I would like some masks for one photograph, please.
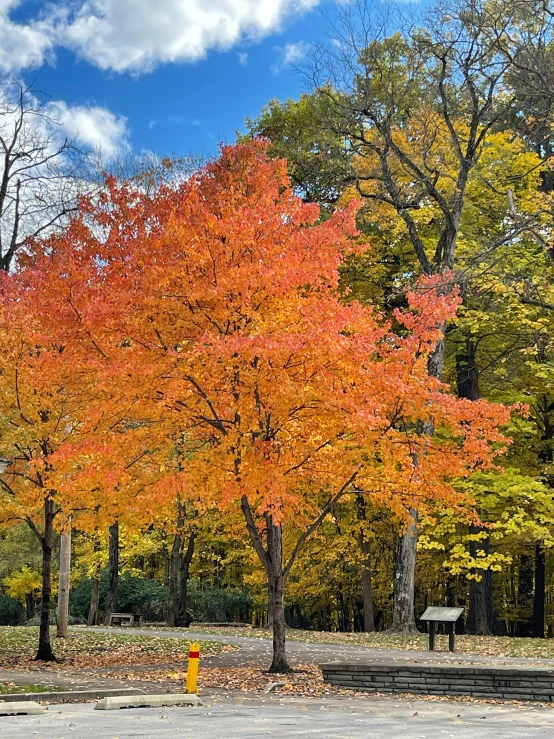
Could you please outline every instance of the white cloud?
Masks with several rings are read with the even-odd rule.
[[[104,70],[138,73],[149,71],[163,63],[196,61],[205,57],[210,50],[228,50],[238,43],[258,40],[280,29],[286,17],[304,12],[318,5],[321,0],[75,0],[57,3],[45,2],[40,5],[36,15],[24,23],[15,22],[10,16],[17,7],[28,0],[0,0],[0,71],[9,72],[40,66],[44,61],[52,58],[57,47],[71,48],[81,58]],[[244,65],[247,61],[247,52],[241,52],[238,61]]]
[[[318,4],[320,0],[208,0],[105,0],[86,0],[76,12],[67,18],[62,30],[60,43],[73,49],[77,55],[106,70],[140,72],[152,70],[157,64],[172,62],[189,62],[204,58],[211,49],[228,50],[241,41],[259,39],[278,30],[286,16],[308,10]]]
[[[291,43],[282,48],[278,46],[279,60],[271,66],[271,69],[274,74],[278,74],[286,68],[299,62],[304,59],[310,46],[304,41],[300,41],[295,43]]]
[[[309,47],[305,42],[301,41],[296,43],[286,45],[284,49],[283,60],[284,64],[288,65],[293,64],[303,59],[305,56]]]
[[[121,115],[117,115],[106,108],[95,106],[68,106],[64,101],[53,101],[47,105],[48,114],[55,120],[59,122],[69,137],[75,137],[85,146],[99,150],[108,159],[120,152],[129,149],[127,119]]]
[[[2,76],[41,66],[45,61],[54,61],[57,48],[71,48],[77,56],[104,70],[137,73],[150,71],[160,64],[193,62],[203,58],[212,50],[225,51],[238,44],[257,41],[279,30],[287,17],[307,11],[317,6],[322,0],[59,0],[0,0],[0,84]],[[85,146],[100,147],[108,158],[129,145],[126,119],[102,107],[70,106],[61,100],[48,103],[50,114],[59,120],[70,136],[76,135]],[[284,47],[281,65],[292,63],[298,58],[299,43]],[[39,9],[24,22],[13,20],[14,11],[25,3],[27,9]],[[238,52],[239,64],[248,64],[248,52]],[[200,125],[200,121],[194,119],[185,121],[190,125]],[[149,122],[150,129],[159,123],[156,119]]]
[[[18,72],[23,69],[41,66],[45,60],[52,56],[55,43],[55,22],[53,18],[48,19],[38,18],[26,24],[14,22],[10,18],[10,13],[20,5],[24,0],[0,0],[0,71],[6,73]]]

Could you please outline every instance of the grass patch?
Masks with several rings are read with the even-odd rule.
[[[66,668],[124,666],[187,662],[190,641],[185,638],[163,638],[125,633],[92,632],[71,628],[67,639],[58,639],[52,636],[52,648],[59,662],[49,664],[54,668]],[[22,667],[27,669],[34,664],[32,661],[38,645],[38,627],[7,627],[0,627],[0,667]],[[206,640],[201,643],[201,652],[204,657],[234,649],[228,645]]]
[[[0,683],[0,695],[10,694],[33,693],[53,692],[59,690],[59,686],[46,685],[38,684],[18,685],[11,683]]]

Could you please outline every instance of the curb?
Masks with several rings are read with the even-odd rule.
[[[44,709],[35,701],[19,701],[11,702],[5,701],[0,704],[0,716],[27,715],[38,715],[43,713]]]
[[[200,706],[202,703],[196,694],[173,694],[164,694],[125,696],[121,696],[107,697],[97,703],[94,710],[115,710],[125,708],[160,707],[184,705],[187,706]]]
[[[118,688],[102,689],[96,689],[69,691],[53,691],[33,693],[4,694],[0,695],[0,713],[5,706],[1,705],[5,702],[13,703],[18,702],[38,701],[50,703],[58,703],[68,701],[72,701],[97,700],[113,696],[138,696],[146,694],[144,690],[137,688]]]

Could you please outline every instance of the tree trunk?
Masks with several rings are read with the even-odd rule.
[[[52,550],[54,505],[51,497],[46,497],[44,504],[44,534],[42,538],[42,583],[41,606],[39,637],[39,645],[35,660],[40,661],[55,661],[56,659],[51,647],[50,636],[50,616],[51,594],[51,568]]]
[[[180,582],[178,608],[178,626],[183,626],[188,627],[190,623],[190,617],[188,611],[188,586],[190,566],[194,552],[196,535],[194,532],[190,534],[186,551],[181,555],[180,562]]]
[[[492,596],[490,584],[491,574],[487,569],[481,572],[481,581],[470,580],[470,595],[469,612],[467,624],[467,632],[471,634],[480,635],[494,635],[492,608]]]
[[[269,601],[271,606],[273,638],[273,656],[269,672],[280,673],[292,672],[286,658],[285,636],[284,589],[285,580],[283,571],[282,526],[274,524],[272,516],[267,514],[266,518],[267,528],[267,566],[268,584],[270,596]]]
[[[273,616],[274,608],[272,590],[268,583],[268,597],[267,618],[266,627],[269,631],[273,629]]]
[[[519,637],[530,637],[533,632],[533,626],[531,610],[531,605],[533,593],[533,560],[529,554],[522,554],[519,558],[517,600],[518,613],[517,632]]]
[[[459,398],[466,398],[473,401],[478,400],[480,396],[478,367],[476,359],[476,348],[474,342],[470,339],[466,339],[464,346],[457,351],[456,358],[457,389]]]
[[[372,632],[375,630],[374,611],[372,592],[372,585],[371,562],[369,555],[369,545],[366,541],[364,545],[368,547],[366,552],[363,547],[362,550],[363,554],[368,554],[364,562],[364,567],[362,575],[363,599],[363,610],[364,632]]]
[[[177,533],[174,538],[170,556],[169,573],[169,588],[170,594],[167,618],[167,625],[174,627],[179,626],[179,577],[182,543],[181,536]]]
[[[447,573],[445,584],[445,591],[446,605],[449,607],[455,606],[456,604],[454,584],[455,584],[455,580],[453,576]],[[425,606],[427,609],[427,593],[425,599]]]
[[[108,583],[108,590],[106,606],[105,620],[105,624],[109,626],[110,614],[117,612],[118,606],[118,589],[119,567],[119,523],[115,522],[109,529],[109,560]]]
[[[372,580],[370,550],[370,544],[362,527],[360,527],[359,539],[362,556],[362,568],[363,614],[363,629],[366,633],[375,631],[373,598],[372,595]],[[358,494],[356,500],[357,516],[359,521],[364,523],[367,519],[365,500],[361,494]]]
[[[546,597],[545,586],[545,551],[541,544],[537,542],[535,552],[535,578],[533,604],[533,636],[539,638],[544,638],[545,632],[545,601]]]
[[[418,511],[411,507],[410,514],[414,521],[400,539],[396,562],[395,574],[394,593],[393,624],[390,630],[394,632],[407,633],[416,631],[414,612],[415,598],[415,572],[417,557],[417,529]],[[428,359],[428,374],[441,380],[443,372],[445,356],[445,340],[441,338]],[[423,435],[434,435],[434,426],[424,421],[419,432]],[[446,327],[442,323],[441,328],[444,336]]]
[[[467,622],[467,629],[468,633],[479,635],[495,635],[495,618],[493,605],[492,572],[488,570],[474,570],[474,574],[478,574],[482,578],[478,581],[474,579],[470,580],[470,591],[469,610]],[[483,550],[487,556],[490,550],[490,539],[488,535],[484,540],[470,541],[470,555],[475,558],[478,550]],[[476,534],[482,531],[481,527],[471,525],[470,534]]]
[[[265,569],[268,580],[270,610],[273,615],[273,657],[269,672],[291,672],[286,657],[285,636],[284,588],[286,579],[300,550],[307,539],[320,525],[329,511],[354,481],[356,473],[347,480],[342,488],[331,498],[318,517],[300,536],[286,566],[283,565],[282,525],[274,523],[273,518],[270,513],[265,514],[265,525],[266,543],[265,547],[247,496],[243,495],[241,499],[241,506],[245,519],[248,532],[257,554]]]
[[[25,595],[26,615],[27,621],[33,618],[35,614],[34,594],[31,592]]]
[[[99,604],[100,571],[100,566],[98,566],[92,580],[91,596],[90,605],[87,623],[88,626],[94,626],[98,624]]]
[[[482,570],[478,573],[481,577],[480,581],[470,580],[470,594],[467,627],[468,632],[481,635],[495,634],[495,617],[493,605],[493,587],[491,570]],[[458,349],[456,356],[456,372],[458,396],[474,401],[480,399],[479,374],[475,344],[471,338],[466,337],[465,341]],[[490,537],[478,542],[470,542],[470,555],[475,557],[479,549],[484,549],[487,555],[490,549]],[[469,532],[475,534],[483,530],[472,525]]]
[[[537,542],[535,552],[535,582],[533,604],[533,636],[544,639],[545,621],[545,603],[546,597],[545,586],[546,568],[545,561],[545,551],[541,544]],[[550,466],[554,460],[554,425],[553,421],[554,409],[554,403],[551,395],[542,395],[539,401],[540,416],[543,428],[542,440],[543,444],[539,454],[540,461]],[[539,346],[539,361],[544,362],[548,361],[543,342]],[[545,481],[550,487],[554,487],[554,477],[550,474],[545,477]]]
[[[407,633],[416,631],[414,611],[414,599],[415,569],[417,549],[417,525],[418,511],[410,509],[413,521],[400,539],[397,556],[395,582],[393,621],[390,631],[400,633]]]
[[[71,556],[71,529],[69,524],[67,531],[61,534],[60,541],[60,563],[57,618],[57,638],[67,638],[68,634],[69,598],[70,578]]]
[[[337,593],[337,600],[339,607],[339,631],[342,631],[344,633],[350,632],[351,628],[350,621],[350,612],[348,600],[346,600],[341,589],[339,589]]]
[[[163,548],[164,566],[164,586],[169,587],[170,583],[170,569],[171,567],[170,556],[165,545]]]
[[[247,496],[243,496],[241,500],[241,507],[246,521],[247,529],[257,554],[266,572],[268,583],[268,605],[272,619],[273,641],[273,657],[269,671],[277,673],[292,672],[286,657],[285,636],[284,591],[286,575],[283,567],[282,526],[274,523],[271,514],[265,513],[265,520],[266,546],[264,545],[253,515]],[[290,560],[288,567],[292,566],[293,559]]]
[[[273,657],[269,672],[274,673],[288,673],[292,671],[288,663],[286,655],[285,638],[285,630],[286,626],[284,608],[284,579],[281,573],[274,573],[270,578],[270,588],[272,592],[272,620],[273,642]]]

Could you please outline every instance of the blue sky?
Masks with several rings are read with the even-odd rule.
[[[220,140],[233,141],[236,129],[243,128],[245,115],[255,117],[270,98],[297,97],[306,85],[291,68],[291,62],[299,62],[311,43],[324,37],[328,24],[325,15],[333,11],[330,0],[68,0],[46,3],[41,0],[0,0],[0,68],[5,80],[15,75],[48,93],[52,112],[70,132],[79,134],[86,145],[100,144],[108,154],[130,147],[133,151],[153,150],[161,154],[212,153]]]

